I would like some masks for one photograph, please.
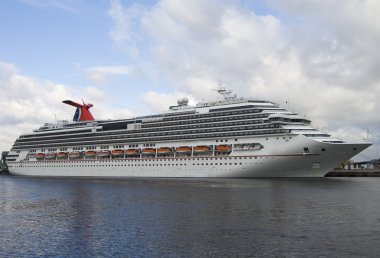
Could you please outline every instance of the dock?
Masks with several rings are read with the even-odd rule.
[[[380,169],[376,168],[378,169],[337,169],[326,174],[325,177],[380,177]]]
[[[0,163],[0,175],[8,175],[9,173],[8,168],[5,161],[5,157],[7,156],[8,152],[2,152]]]
[[[9,172],[7,168],[5,168],[1,167],[0,170],[0,175],[9,175]]]

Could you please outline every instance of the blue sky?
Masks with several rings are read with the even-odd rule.
[[[364,154],[369,158],[378,158],[380,151],[380,119],[376,113],[379,109],[380,79],[378,69],[380,62],[380,26],[377,18],[380,7],[379,1],[299,0],[207,0],[181,1],[177,0],[143,1],[108,0],[5,0],[0,3],[0,101],[0,150],[9,149],[20,133],[29,131],[46,122],[54,122],[54,118],[67,119],[72,117],[73,110],[61,104],[62,99],[84,100],[94,104],[93,113],[98,119],[126,117],[160,112],[176,102],[177,98],[187,96],[193,104],[202,99],[214,99],[218,97],[213,91],[220,76],[227,87],[242,95],[272,100],[285,105],[293,111],[311,119],[314,125],[336,137],[351,141],[359,141],[367,137],[367,129],[371,140],[376,144]]]
[[[117,59],[117,55],[113,54],[108,46],[111,42],[107,35],[111,22],[106,13],[99,11],[107,9],[109,3],[102,1],[95,2],[99,5],[93,7],[86,3],[78,6],[79,10],[70,11],[53,6],[35,4],[33,0],[30,3],[21,1],[4,1],[0,10],[1,24],[1,29],[7,36],[2,38],[1,45],[1,51],[3,58],[17,64],[20,69],[34,76],[54,80],[59,79],[66,83],[70,83],[74,81],[66,80],[69,76],[78,77],[78,72],[75,66],[76,63],[87,65]]]

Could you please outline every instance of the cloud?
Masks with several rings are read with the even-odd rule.
[[[71,120],[75,110],[70,106],[62,104],[63,100],[70,99],[80,102],[81,97],[88,103],[95,103],[92,111],[96,119],[126,118],[133,115],[128,109],[112,107],[113,99],[105,93],[96,87],[90,86],[83,88],[74,87],[48,81],[41,80],[22,75],[14,65],[0,61],[0,88],[1,92],[0,97],[0,150],[9,150],[17,138],[23,133],[29,133],[33,130],[48,122],[53,123],[57,120]],[[118,69],[112,70],[117,73]],[[124,69],[119,69],[120,73]]]
[[[78,10],[77,5],[78,5],[78,1],[68,0],[21,0],[21,2],[23,2],[29,5],[35,6],[41,8],[54,8],[63,10],[69,12],[75,12]]]
[[[30,132],[40,126],[45,122],[53,122],[55,118],[67,117],[67,113],[58,106],[61,101],[72,96],[69,89],[63,85],[45,81],[39,81],[26,76],[20,75],[17,68],[12,64],[6,63],[0,61],[0,88],[1,92],[0,99],[0,133],[1,137],[0,146],[0,150],[8,150],[19,135],[23,132]]]
[[[95,67],[91,67],[86,70],[86,74],[88,79],[95,84],[102,84],[106,82],[107,78],[107,76],[122,75],[127,75],[131,74],[133,71],[132,67],[126,66],[97,66]]]
[[[124,8],[124,7],[119,0],[111,0],[111,5],[108,14],[114,22],[114,27],[109,33],[116,47],[122,50],[126,53],[135,58],[139,57],[140,53],[137,44],[138,38],[138,34],[135,33],[136,29],[135,27],[139,25],[135,22],[135,18],[140,16],[143,9],[142,5],[137,4],[133,4],[133,6],[129,8]]]
[[[110,35],[115,43],[122,42],[135,48],[136,53],[150,53],[149,60],[161,76],[173,84],[173,92],[183,92],[199,100],[214,96],[211,90],[216,87],[216,80],[221,77],[227,87],[236,91],[238,95],[249,96],[273,100],[281,104],[288,101],[289,108],[311,119],[316,126],[340,136],[356,135],[360,139],[368,126],[371,131],[378,131],[380,126],[380,118],[375,111],[380,109],[378,98],[380,94],[380,76],[378,69],[380,62],[380,26],[376,19],[380,9],[380,5],[375,1],[348,0],[343,3],[336,0],[330,1],[273,1],[269,0],[264,2],[272,14],[262,14],[249,9],[238,1],[185,1],[163,0],[150,7],[135,6],[123,6],[120,1],[113,1],[109,12],[114,22],[113,32],[123,36]],[[146,93],[144,99],[150,103],[161,109],[167,100],[157,93]],[[375,133],[371,139],[377,144],[369,150],[373,157],[378,157],[380,138]],[[110,11],[120,10],[117,14]]]
[[[153,91],[149,91],[143,95],[143,98],[144,102],[152,109],[149,111],[156,113],[160,113],[168,111],[169,107],[170,106],[177,105],[177,100],[181,99],[187,95],[188,94],[186,94],[182,92],[166,93],[162,93]],[[194,99],[190,97],[189,100],[189,105],[195,105],[195,101]]]

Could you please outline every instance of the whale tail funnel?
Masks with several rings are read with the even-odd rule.
[[[93,104],[87,103],[89,104],[85,104],[83,101],[83,104],[80,104],[70,100],[66,100],[62,102],[64,103],[73,106],[77,108],[73,118],[73,121],[77,122],[84,121],[93,121],[95,120],[90,111],[89,110],[92,106],[93,108]]]

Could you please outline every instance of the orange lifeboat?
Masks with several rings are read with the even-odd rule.
[[[156,151],[154,148],[144,148],[146,149],[142,149],[141,153],[144,155],[155,155]]]
[[[71,159],[75,159],[81,157],[82,153],[81,155],[81,152],[77,151],[74,151],[69,153],[69,158]]]
[[[125,154],[128,156],[133,156],[138,155],[138,151],[135,149],[129,149],[125,151]]]
[[[35,156],[37,160],[41,160],[44,159],[45,155],[44,153],[37,153]]]
[[[193,152],[196,153],[203,153],[210,152],[210,148],[207,146],[197,146],[193,148]]]
[[[215,151],[218,152],[231,152],[231,146],[229,145],[218,145],[216,146],[215,147]]]
[[[67,152],[60,152],[58,153],[57,154],[57,158],[62,159],[67,158],[68,154]]]
[[[56,155],[56,153],[50,152],[46,154],[45,157],[47,159],[55,159]]]
[[[105,158],[110,156],[110,152],[107,150],[101,150],[97,152],[98,157]]]
[[[94,158],[96,155],[96,151],[86,151],[85,153],[85,157],[88,158]]]
[[[191,153],[191,147],[185,146],[179,146],[181,147],[177,147],[176,150],[177,153]]]
[[[158,149],[157,152],[159,154],[168,154],[172,152],[172,149],[168,147],[162,147]]]
[[[112,150],[112,156],[117,157],[123,157],[124,155],[124,150],[118,149],[114,149],[116,150]]]

